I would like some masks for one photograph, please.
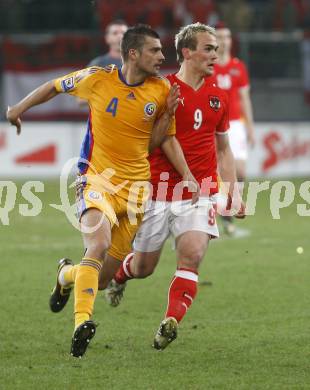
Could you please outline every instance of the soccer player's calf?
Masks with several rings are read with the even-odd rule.
[[[178,325],[195,299],[197,293],[198,273],[199,266],[202,260],[207,248],[209,240],[209,234],[205,232],[196,230],[187,231],[176,237],[177,268],[169,287],[167,307],[164,319],[161,323],[154,339],[154,348],[161,350],[177,337],[177,329]],[[167,237],[163,237],[160,248],[151,252],[142,252],[138,250],[130,254],[126,257],[115,275],[113,280],[107,290],[106,295],[110,304],[114,307],[118,305],[122,296],[127,281],[134,278],[144,278],[152,274],[159,260],[162,246]],[[146,235],[140,235],[139,239],[135,241],[135,247],[144,249],[147,247],[143,243],[143,237],[147,241]],[[148,240],[149,244],[152,249],[152,241]]]

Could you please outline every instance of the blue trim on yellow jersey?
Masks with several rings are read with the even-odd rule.
[[[121,69],[118,69],[118,71],[119,79],[126,85],[132,87],[134,87],[142,85],[144,82],[145,81],[139,82],[141,83],[131,84],[127,83],[127,82],[124,76],[121,71]]]
[[[92,126],[91,113],[90,115],[87,122],[87,131],[82,144],[80,154],[80,158],[86,160],[90,162],[91,157],[94,143],[92,131]],[[81,175],[86,173],[89,166],[89,164],[79,160],[78,164],[78,168]]]

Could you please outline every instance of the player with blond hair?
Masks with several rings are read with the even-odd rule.
[[[155,336],[153,346],[160,350],[166,348],[177,336],[178,325],[195,299],[197,291],[199,266],[207,250],[210,240],[219,236],[215,215],[215,195],[218,191],[217,174],[218,167],[223,181],[229,183],[228,191],[234,202],[240,203],[236,210],[238,217],[244,218],[244,207],[238,191],[233,192],[236,182],[235,165],[228,138],[229,118],[228,97],[221,89],[210,83],[217,57],[218,46],[214,28],[200,23],[195,23],[182,28],[175,38],[177,56],[180,66],[178,72],[167,76],[171,83],[176,83],[180,89],[180,103],[176,111],[176,136],[181,145],[190,170],[200,186],[200,197],[198,203],[192,204],[190,192],[178,185],[183,179],[171,165],[164,154],[165,143],[150,156],[152,192],[152,198],[148,203],[143,220],[134,242],[134,252],[127,255],[107,289],[106,295],[111,305],[117,306],[120,302],[127,281],[134,278],[143,278],[152,274],[159,260],[163,245],[171,234],[175,240],[177,263],[177,268],[169,287],[167,309],[163,319]]]

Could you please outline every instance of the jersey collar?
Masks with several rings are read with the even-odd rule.
[[[138,83],[132,84],[127,83],[127,82],[124,76],[121,71],[121,69],[118,69],[118,75],[120,80],[126,85],[132,87],[134,87],[142,85],[145,82],[143,81]]]

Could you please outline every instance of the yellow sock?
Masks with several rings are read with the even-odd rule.
[[[86,313],[75,313],[75,326],[74,330],[75,329],[81,324],[90,319],[90,316]]]
[[[71,285],[75,283],[75,279],[76,279],[77,272],[80,266],[78,263],[77,265],[71,266],[73,267],[68,267],[68,270],[64,272],[64,273],[63,277],[66,285]]]
[[[74,288],[75,302],[74,310],[75,316],[75,329],[82,323],[89,319],[93,312],[94,302],[97,294],[98,288],[98,280],[99,272],[101,267],[101,263],[99,260],[91,258],[83,258],[78,268],[75,280],[75,290]]]

